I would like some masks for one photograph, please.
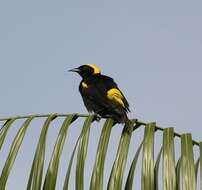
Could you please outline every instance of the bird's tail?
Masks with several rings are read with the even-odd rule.
[[[120,123],[125,124],[125,127],[128,128],[132,128],[133,124],[130,120],[125,112],[121,113],[123,114],[117,115],[118,114],[114,115],[115,124],[116,123]]]
[[[129,119],[126,112],[122,112],[121,114],[117,114],[117,113],[113,115],[112,116],[113,120],[114,118],[114,125],[118,123],[124,124],[124,128],[123,130],[124,132],[128,132],[130,133],[140,126],[141,124],[142,123],[138,123],[136,119],[134,120],[135,119],[131,120]]]

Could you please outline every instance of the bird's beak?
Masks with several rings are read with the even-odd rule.
[[[81,70],[79,68],[76,68],[68,70],[70,72],[77,72],[77,73]]]

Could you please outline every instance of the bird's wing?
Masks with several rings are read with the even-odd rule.
[[[105,76],[103,76],[107,78],[105,79],[110,82],[108,82],[107,91],[107,98],[116,103],[119,105],[121,105],[125,110],[126,111],[130,111],[129,106],[129,104],[121,90],[119,89],[117,85],[112,78]]]
[[[103,75],[99,76],[100,77],[90,79],[84,83],[82,82],[80,86],[80,91],[83,98],[85,104],[88,110],[91,111],[99,112],[101,108],[106,109],[115,109],[117,110],[121,108],[125,110],[126,112],[129,111],[129,105],[126,99],[123,94],[119,89],[117,85],[113,80],[112,78]]]

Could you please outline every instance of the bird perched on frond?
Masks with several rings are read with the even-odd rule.
[[[86,107],[89,112],[93,112],[104,118],[109,117],[113,118],[116,123],[129,123],[129,120],[126,113],[130,111],[128,102],[119,88],[112,78],[101,74],[101,70],[94,64],[87,64],[80,66],[80,67],[69,70],[69,71],[78,73],[82,78],[82,79],[79,86],[79,90],[83,99],[84,103]]]

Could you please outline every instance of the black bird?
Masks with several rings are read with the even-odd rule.
[[[101,74],[101,70],[94,64],[87,64],[80,66],[80,67],[69,70],[69,71],[73,72],[77,72],[82,78],[82,79],[79,86],[79,90],[83,99],[85,105],[88,111],[99,115],[104,118],[109,117],[113,118],[116,123],[124,123],[128,124],[129,120],[126,113],[130,111],[128,102],[119,88],[112,78]]]

